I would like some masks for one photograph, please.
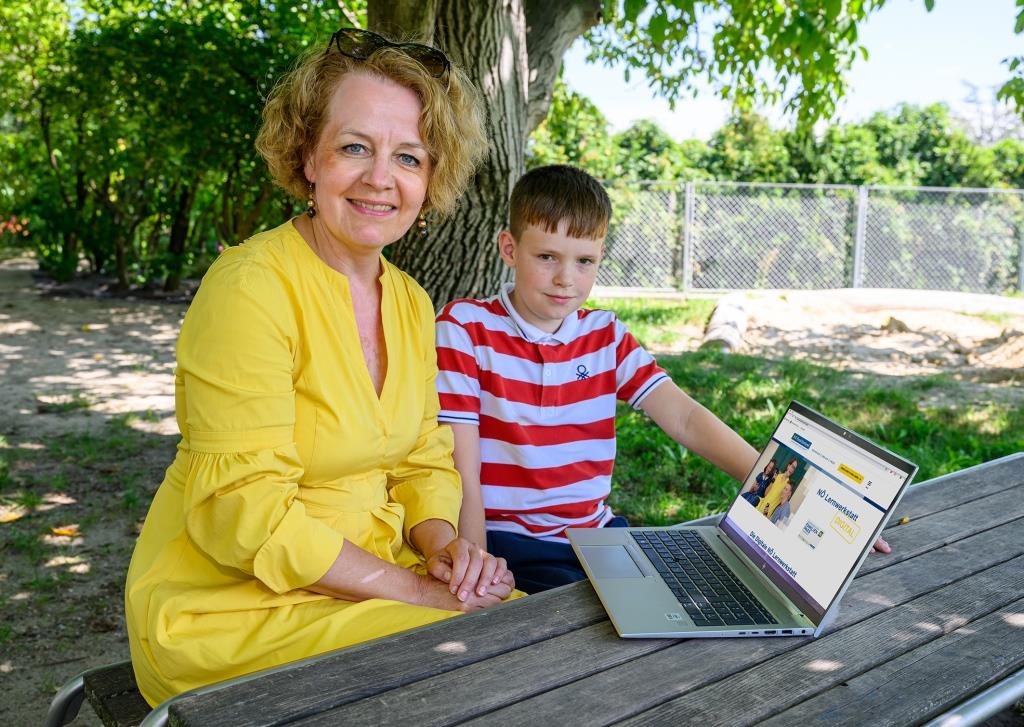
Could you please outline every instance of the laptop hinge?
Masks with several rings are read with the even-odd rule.
[[[766,585],[777,601],[787,607],[790,615],[794,618],[806,621],[809,627],[816,627],[814,621],[797,607],[785,593],[759,568],[754,565],[748,555],[725,534],[719,526],[715,530],[717,536],[745,567],[748,572],[753,574],[760,583]]]

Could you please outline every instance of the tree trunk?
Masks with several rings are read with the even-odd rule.
[[[548,0],[438,0],[433,41],[465,70],[484,96],[487,113],[486,128],[493,149],[463,198],[459,212],[451,219],[431,224],[425,239],[414,230],[389,250],[390,258],[422,284],[438,307],[454,298],[493,295],[509,274],[496,251],[496,235],[507,224],[507,202],[512,186],[524,170],[524,155],[528,133],[545,117],[563,52],[573,40],[600,19],[601,0],[575,0],[553,3]],[[401,9],[419,7],[418,0],[369,0],[370,28],[393,29],[395,21],[410,14]]]
[[[171,257],[169,268],[163,289],[166,293],[176,291],[180,284],[184,259],[185,245],[188,235],[191,209],[195,198],[195,186],[186,184],[179,193],[171,228],[168,250]]]
[[[528,132],[533,132],[547,117],[555,83],[562,65],[562,57],[577,38],[603,19],[603,0],[572,0],[554,3],[549,0],[525,0],[529,73],[529,103]]]
[[[412,40],[429,44],[433,43],[438,0],[419,0],[415,2],[370,2],[367,7],[367,28],[400,41]]]
[[[527,128],[527,64],[524,8],[519,0],[496,3],[468,0],[441,0],[438,9],[435,40],[464,68],[483,94],[487,108],[487,133],[492,142],[492,150],[462,201],[460,210],[452,219],[431,225],[426,239],[412,233],[394,247],[392,258],[398,266],[410,272],[427,291],[438,307],[453,298],[491,294],[506,276],[495,247],[495,236],[505,223],[506,203],[511,186],[522,171]]]

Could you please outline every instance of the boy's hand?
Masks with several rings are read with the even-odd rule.
[[[463,538],[457,537],[427,559],[427,570],[434,577],[448,585],[449,591],[461,601],[466,602],[472,595],[483,596],[489,593],[501,593],[503,599],[514,587],[514,579],[508,569],[504,558],[496,557]]]
[[[890,545],[881,537],[879,537],[873,546],[872,552],[891,553],[892,549]]]

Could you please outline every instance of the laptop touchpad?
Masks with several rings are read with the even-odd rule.
[[[626,549],[620,545],[612,546],[579,546],[581,553],[585,558],[594,576],[598,578],[642,578],[644,575]]]

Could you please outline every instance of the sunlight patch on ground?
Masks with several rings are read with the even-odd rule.
[[[434,647],[434,651],[446,654],[462,654],[467,652],[467,646],[462,641],[451,641],[442,643]]]
[[[85,539],[83,535],[73,536],[58,535],[48,534],[41,535],[41,541],[47,545],[56,546],[62,546],[79,545],[83,543]]]
[[[43,512],[52,510],[58,507],[75,504],[77,500],[69,496],[62,493],[48,493],[43,496],[43,502],[33,509],[38,512]]]
[[[859,598],[865,602],[880,605],[887,607],[893,607],[897,605],[895,601],[889,597],[872,593],[874,594],[861,595]]]
[[[41,332],[44,329],[32,322],[23,320],[17,321],[8,321],[0,323],[0,334],[11,335],[17,335],[21,334]],[[9,318],[9,316],[4,316],[4,318]]]
[[[830,660],[819,659],[809,662],[805,667],[810,671],[821,673],[836,671],[842,668],[843,664],[841,662]]]
[[[993,404],[979,408],[966,410],[960,417],[961,422],[976,428],[981,434],[1000,435],[1005,431],[1009,423],[1006,410]]]
[[[1002,618],[1009,625],[1020,628],[1024,628],[1024,613],[1013,613],[1011,614],[1004,614]]]
[[[11,596],[8,600],[13,601],[22,601],[30,599],[32,595],[30,591],[21,591]]]
[[[4,673],[4,674],[12,672],[14,668],[11,662],[8,660],[0,663],[0,673]]]
[[[79,574],[86,574],[90,572],[91,568],[90,564],[81,557],[77,556],[57,556],[47,561],[44,566],[48,568],[52,568],[66,566],[69,572]]]

